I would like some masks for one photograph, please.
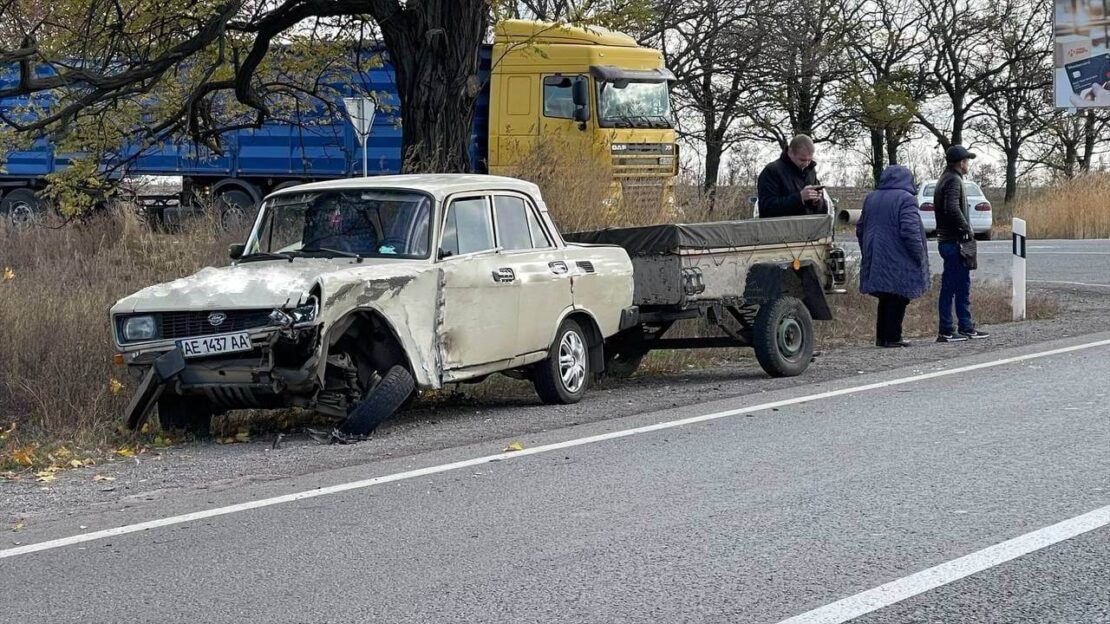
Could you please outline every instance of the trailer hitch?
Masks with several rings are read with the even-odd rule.
[[[183,353],[178,347],[157,358],[144,377],[125,411],[127,426],[133,430],[139,429],[147,419],[152,409],[164,390],[166,383],[182,371],[186,367]]]

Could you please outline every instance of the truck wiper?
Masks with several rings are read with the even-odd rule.
[[[670,120],[664,116],[660,115],[652,115],[647,117],[651,119],[658,119],[662,126],[657,126],[663,128],[671,128],[673,127]],[[653,123],[653,127],[655,127]]]
[[[293,261],[293,256],[288,254],[276,252],[259,251],[241,257],[238,261],[265,260],[279,259],[291,262]]]

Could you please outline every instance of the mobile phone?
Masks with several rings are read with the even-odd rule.
[[[1070,63],[1065,65],[1065,70],[1074,93],[1079,95],[1096,84],[1104,84],[1110,80],[1110,53],[1108,53]]]
[[[814,186],[813,188],[818,191],[823,191],[825,188],[825,186],[821,185],[819,186]]]

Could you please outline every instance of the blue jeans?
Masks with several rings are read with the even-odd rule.
[[[970,272],[962,263],[960,257],[959,243],[955,241],[940,241],[938,246],[943,262],[943,271],[938,305],[939,311],[939,331],[943,334],[951,334],[957,331],[974,331],[974,325],[970,308],[970,287],[971,281]],[[954,306],[959,328],[953,322],[952,313]]]

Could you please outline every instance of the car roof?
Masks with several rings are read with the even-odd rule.
[[[315,191],[338,190],[387,189],[422,191],[430,194],[438,200],[442,200],[449,195],[456,193],[496,191],[513,191],[527,194],[538,200],[540,196],[539,188],[531,182],[510,177],[478,174],[404,174],[396,175],[349,178],[311,183],[289,187],[270,194],[272,196]]]
[[[938,180],[930,180],[921,183],[918,188],[918,193],[921,193],[928,186],[935,186]],[[973,185],[980,190],[981,194],[975,196],[980,196],[985,197],[985,192],[982,192],[982,187],[976,182],[972,180],[964,180],[964,185]]]

